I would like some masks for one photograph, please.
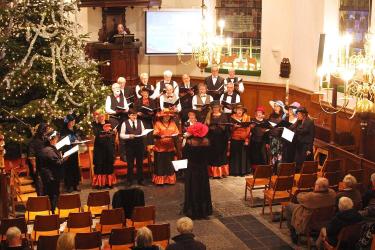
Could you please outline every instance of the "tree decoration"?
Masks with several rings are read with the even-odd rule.
[[[18,121],[15,117],[19,118],[31,127],[43,120],[53,124],[62,119],[67,113],[72,112],[82,114],[76,127],[87,133],[90,132],[91,112],[103,105],[105,96],[109,92],[108,88],[103,86],[101,78],[98,72],[98,62],[86,57],[85,48],[87,36],[78,33],[77,15],[78,9],[76,0],[67,1],[63,0],[10,0],[0,11],[0,106],[10,113],[0,110],[0,126],[6,138],[15,141],[23,141],[30,136],[30,129]]]

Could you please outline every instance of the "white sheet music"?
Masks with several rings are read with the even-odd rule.
[[[172,163],[174,167],[175,171],[177,171],[181,169],[186,169],[188,164],[188,160],[186,159],[182,159],[184,160],[180,160],[172,161]]]
[[[70,141],[69,136],[67,136],[65,137],[58,142],[57,142],[55,146],[57,150],[58,150],[64,146],[66,145],[70,145]]]
[[[74,153],[78,152],[79,148],[79,145],[77,145],[75,146],[69,150],[67,151],[63,154],[63,158],[65,158],[73,154]]]
[[[142,133],[139,135],[135,135],[135,137],[140,137],[144,136],[153,131],[153,129],[144,129]]]
[[[289,141],[289,142],[293,142],[292,141],[294,137],[295,133],[287,128],[284,127],[282,134],[282,136],[281,137]]]

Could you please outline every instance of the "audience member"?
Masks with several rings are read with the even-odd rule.
[[[290,203],[286,208],[285,215],[291,234],[292,242],[296,243],[298,238],[298,234],[306,232],[305,231],[308,223],[313,209],[327,207],[335,205],[336,197],[335,191],[329,188],[329,181],[325,178],[318,178],[315,184],[314,191],[310,192],[304,192],[297,195],[297,200],[299,204]]]
[[[341,197],[347,197],[351,199],[354,204],[354,208],[358,211],[362,209],[362,199],[361,195],[359,191],[356,187],[357,181],[355,177],[349,174],[344,177],[343,181],[344,185],[344,188],[337,193],[336,201],[336,205]]]
[[[360,211],[363,216],[374,216],[375,214],[375,174],[374,172],[371,176],[371,186],[365,193],[362,200],[363,201],[363,205],[364,211]]]
[[[353,201],[347,197],[340,197],[338,205],[339,210],[329,223],[328,223],[327,227],[321,229],[319,237],[317,241],[317,245],[318,249],[324,240],[328,242],[332,246],[336,246],[338,242],[338,236],[340,232],[344,227],[358,223],[362,221],[362,217],[354,207]],[[351,247],[349,248],[344,248],[347,249],[352,249]],[[342,246],[339,248],[343,250]],[[349,244],[349,242],[346,243]],[[346,239],[349,240],[351,239]]]
[[[160,250],[162,249],[158,246],[156,245],[153,245],[153,236],[151,230],[146,227],[141,227],[143,228],[138,229],[136,234],[135,243],[135,248],[134,246],[133,250]]]
[[[3,249],[8,250],[30,250],[29,246],[27,246],[23,245],[22,236],[20,229],[16,227],[9,227],[6,233],[6,243]]]
[[[176,243],[172,243],[165,249],[168,250],[182,250],[186,249],[193,250],[202,250],[206,249],[206,246],[202,243],[201,242],[194,239],[194,234],[192,233],[193,229],[193,222],[190,218],[186,217],[181,217],[177,222],[177,230],[180,234],[172,238],[175,242]]]
[[[74,250],[75,248],[75,235],[74,233],[66,232],[60,235],[58,239],[57,244],[56,250]]]

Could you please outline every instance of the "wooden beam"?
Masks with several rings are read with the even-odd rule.
[[[159,0],[101,0],[103,1],[97,0],[81,0],[81,3],[78,5],[81,7],[126,7],[130,6],[131,7],[135,6],[142,7],[160,7],[163,1]]]

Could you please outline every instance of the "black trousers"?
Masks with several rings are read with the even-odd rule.
[[[143,180],[143,166],[144,150],[144,146],[143,139],[141,138],[136,138],[134,139],[130,139],[126,140],[125,145],[125,151],[127,162],[127,178],[130,183],[133,179],[134,159],[136,162],[137,178],[138,182]]]
[[[43,183],[44,189],[44,194],[49,196],[50,201],[51,205],[51,209],[52,213],[54,213],[57,203],[60,192],[60,181],[58,180],[53,180]]]

